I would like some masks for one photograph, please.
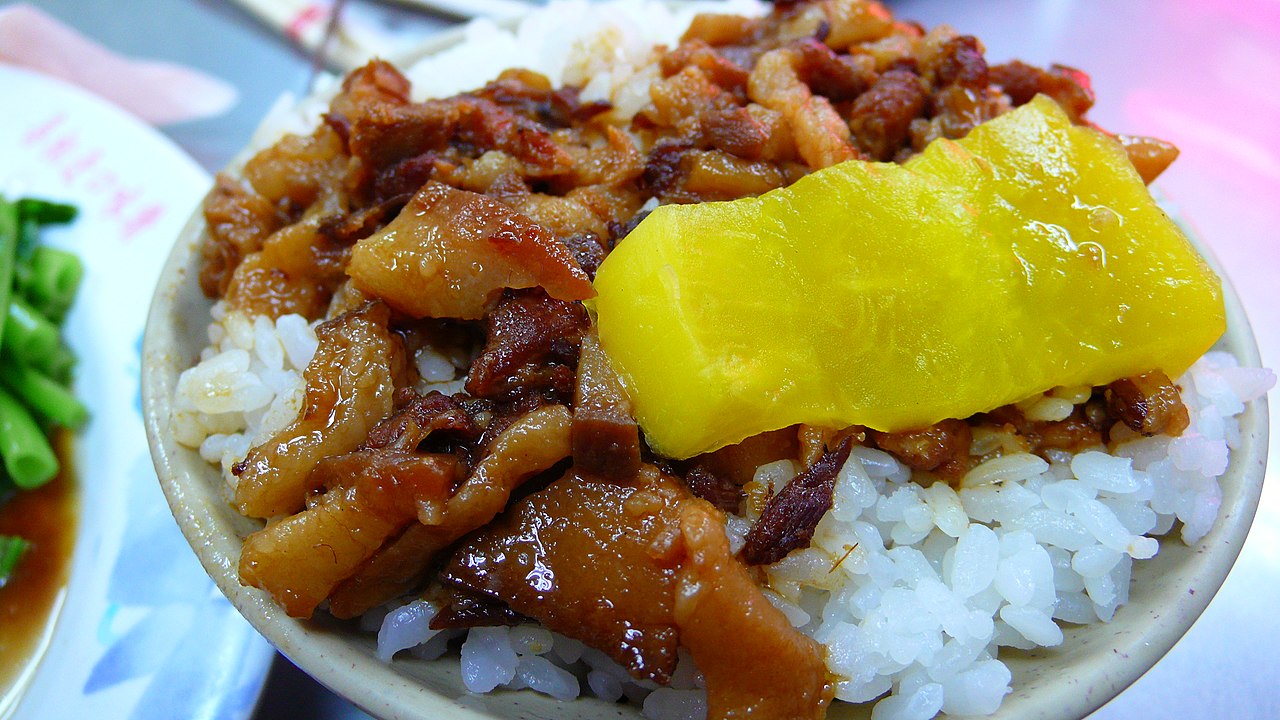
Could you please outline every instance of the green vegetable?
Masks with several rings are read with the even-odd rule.
[[[74,205],[33,198],[23,198],[16,202],[17,211],[22,218],[34,220],[39,225],[68,223],[76,217],[78,212]]]
[[[50,359],[62,344],[59,328],[29,304],[22,298],[14,296],[10,300],[0,347],[12,357],[23,364],[43,370],[52,374],[49,367]]]
[[[88,411],[63,384],[42,373],[15,361],[6,355],[0,353],[0,379],[7,388],[30,408],[52,423],[72,429],[79,429],[88,420]]]
[[[0,535],[0,587],[6,584],[22,557],[31,548],[31,542],[19,537]]]
[[[15,253],[15,260],[20,264],[23,259],[29,257],[39,241],[40,224],[29,218],[24,218],[19,211],[18,218],[18,232]]]
[[[83,266],[79,258],[73,253],[48,247],[37,247],[31,254],[28,260],[18,268],[18,289],[29,303],[53,323],[60,323],[74,300],[83,276]]]
[[[18,236],[18,215],[16,207],[0,196],[0,318],[7,317],[11,295],[15,268]],[[0,333],[0,347],[3,347],[3,333]]]
[[[48,358],[43,368],[35,368],[65,386],[70,386],[73,376],[72,372],[77,362],[75,355],[65,344],[60,344]]]
[[[0,388],[0,454],[6,471],[15,484],[21,489],[32,489],[45,484],[57,474],[58,462],[46,436],[25,407],[5,389]]]

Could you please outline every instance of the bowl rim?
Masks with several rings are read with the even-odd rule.
[[[369,636],[357,641],[339,622],[324,618],[304,622],[288,617],[265,592],[239,584],[237,569],[243,523],[219,515],[208,503],[225,493],[219,470],[207,464],[194,474],[183,470],[196,452],[178,445],[169,431],[170,403],[178,371],[190,366],[196,357],[181,355],[180,336],[202,330],[211,319],[178,302],[181,289],[191,290],[199,241],[205,230],[202,208],[197,208],[180,234],[166,262],[151,305],[144,338],[141,389],[146,430],[157,475],[175,519],[209,575],[241,614],[286,657],[321,683],[376,717],[398,720],[438,717],[441,712],[466,720],[497,717],[637,716],[630,708],[584,696],[566,705],[532,692],[451,696],[446,692],[460,687],[456,658],[436,661],[427,672],[441,677],[435,684],[403,672],[402,659],[389,664],[375,658]],[[1063,720],[1083,717],[1110,700],[1142,676],[1183,636],[1212,600],[1238,556],[1257,509],[1265,473],[1269,426],[1267,397],[1250,402],[1240,420],[1242,444],[1231,452],[1227,473],[1222,476],[1223,500],[1212,531],[1193,547],[1179,546],[1180,570],[1190,592],[1162,592],[1154,609],[1126,603],[1116,615],[1146,611],[1153,616],[1136,631],[1110,635],[1106,655],[1093,651],[1070,677],[1033,678],[1033,682],[1016,682],[993,718],[1029,718]],[[1226,349],[1245,366],[1262,366],[1257,343],[1239,298],[1216,258],[1184,220],[1174,218],[1221,279],[1228,327],[1215,349]],[[1077,636],[1112,626],[1097,623],[1065,628],[1065,645],[1029,653],[1002,651],[1001,660],[1017,669],[1068,647]],[[399,67],[448,49],[466,40],[465,26],[435,35],[396,60]],[[840,706],[830,716],[850,717],[867,716],[870,704]],[[1133,662],[1107,662],[1111,655]]]

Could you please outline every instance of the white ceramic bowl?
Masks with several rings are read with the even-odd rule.
[[[205,343],[210,304],[196,285],[198,246],[205,231],[202,215],[195,214],[177,240],[155,294],[144,343],[142,392],[147,429],[157,474],[179,525],[210,575],[243,615],[291,660],[322,683],[377,717],[399,720],[414,718],[515,718],[568,720],[615,717],[640,717],[636,706],[607,703],[588,696],[566,704],[530,691],[469,695],[462,685],[456,654],[429,662],[406,656],[387,665],[374,657],[375,635],[327,618],[304,622],[289,618],[265,593],[239,584],[237,565],[243,537],[259,527],[230,508],[219,471],[176,442],[168,424],[177,374],[193,364]],[[1028,653],[1004,648],[1000,656],[1013,672],[1013,689],[994,718],[1069,720],[1083,717],[1119,693],[1158,661],[1196,620],[1227,576],[1253,520],[1263,481],[1267,448],[1268,414],[1265,398],[1251,403],[1241,418],[1242,440],[1221,480],[1224,498],[1216,525],[1200,543],[1189,547],[1172,538],[1152,560],[1135,563],[1130,600],[1109,623],[1065,628],[1062,646]],[[1228,331],[1217,347],[1231,352],[1245,365],[1260,366],[1258,348],[1237,295],[1224,277]],[[869,706],[835,705],[828,714],[833,719],[869,717]],[[421,55],[437,52],[460,41],[461,33],[447,33],[420,49]]]

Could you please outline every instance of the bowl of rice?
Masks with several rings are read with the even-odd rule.
[[[997,424],[974,423],[962,473],[938,483],[887,442],[855,442],[832,468],[832,501],[807,542],[755,573],[761,594],[793,630],[816,643],[834,699],[824,712],[831,718],[928,719],[937,715],[1078,719],[1099,707],[1152,667],[1199,617],[1229,572],[1252,522],[1264,477],[1268,432],[1267,391],[1275,382],[1261,362],[1244,310],[1226,277],[1221,279],[1227,333],[1183,375],[1170,380],[1186,413],[1185,429],[1147,436],[1116,424],[1104,444],[1030,445]],[[449,604],[416,588],[356,612],[329,591],[304,609],[244,581],[247,538],[290,520],[275,506],[246,518],[236,492],[255,451],[307,413],[309,370],[335,332],[323,313],[242,302],[209,290],[210,236],[238,222],[232,214],[210,216],[208,203],[180,234],[156,290],[143,347],[143,402],[153,459],[174,516],[211,577],[246,618],[301,669],[375,716],[385,718],[643,718],[685,720],[708,717],[707,680],[682,647],[662,683],[632,673],[612,654],[574,637],[572,627],[531,621],[528,609],[499,621],[437,627]],[[415,103],[481,88],[511,67],[530,68],[556,88],[575,88],[567,107],[537,111],[605,113],[606,122],[633,130],[653,121],[654,85],[676,75],[666,63],[700,8],[658,3],[557,4],[502,27],[483,22],[438,37],[399,62]],[[950,29],[924,30],[891,20],[876,4],[838,1],[778,9],[782,20],[736,22],[737,30],[767,21],[774,49],[786,38],[826,37],[860,26],[839,43],[881,78],[906,54],[923,78],[941,47],[979,47]],[[258,159],[288,133],[305,138],[325,122],[341,136],[338,107],[352,92],[335,81],[308,99],[282,99],[219,186],[232,189],[263,173]],[[480,349],[438,339],[415,345],[409,362],[417,396],[466,394]],[[1011,406],[1019,419],[1043,429],[1083,412],[1102,390],[1060,387]],[[690,176],[629,199],[624,219],[662,202],[719,199],[726,185]],[[767,486],[766,500],[815,466],[797,455],[756,465],[742,492]],[[498,139],[487,152],[471,135],[461,146],[471,188],[519,153]],[[897,138],[901,148],[879,148],[884,160],[902,159],[912,144],[964,132],[944,112]],[[736,553],[762,510],[746,501],[725,517],[725,536]],[[767,51],[684,56],[709,76],[731,63],[753,63]],[[1033,76],[1062,91],[1064,107],[1080,94],[1072,74],[1056,69]],[[308,201],[292,199],[260,214],[303,224]],[[750,2],[715,3],[715,11],[758,17],[768,9]],[[546,225],[566,216],[528,202],[522,209]],[[992,83],[993,107],[992,116],[1008,109],[1012,92]],[[752,171],[779,187],[794,178],[784,164],[774,175]],[[696,150],[698,167],[734,168]],[[856,99],[826,104],[856,115]],[[1010,64],[992,72],[1012,87]],[[572,28],[561,27],[566,12],[581,20]],[[453,540],[473,550],[474,534]],[[1211,265],[1213,256],[1184,228]]]

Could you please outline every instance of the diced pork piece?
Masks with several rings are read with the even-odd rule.
[[[915,470],[932,471],[968,454],[971,442],[971,432],[967,423],[961,420],[948,419],[922,429],[890,433],[871,431],[870,435],[878,447],[892,454],[908,466]]]
[[[795,68],[800,78],[817,94],[825,97],[834,102],[852,100],[866,90],[875,80],[874,62],[868,57],[857,55],[838,55],[827,46],[815,39],[807,39],[793,44],[792,48],[798,55]]]
[[[340,618],[351,618],[410,590],[420,582],[436,554],[470,532],[487,524],[505,508],[512,492],[530,478],[548,469],[570,455],[570,413],[564,406],[545,406],[520,417],[499,434],[490,445],[487,453],[444,506],[435,525],[415,523],[371,558],[334,591],[330,599],[330,612]]]
[[[563,244],[541,226],[488,197],[431,182],[413,198],[399,216],[378,233],[355,244],[347,271],[360,289],[415,317],[482,318],[506,288],[543,287],[551,297],[563,300],[580,300],[595,296],[590,281]]]
[[[545,75],[526,69],[515,68],[505,70],[494,80],[481,89],[470,94],[483,98],[519,114],[524,117],[555,128],[566,128],[586,121],[608,110],[611,106],[605,101],[581,101],[579,89],[570,85],[556,89]]]
[[[679,505],[687,496],[679,485],[649,466],[636,483],[627,487],[571,472],[545,489],[521,500],[511,510],[462,546],[441,573],[444,580],[498,598],[520,613],[536,619],[548,628],[577,639],[609,655],[636,676],[666,683],[675,665],[678,639],[672,616],[676,573],[670,547],[678,531]]]
[[[842,51],[854,44],[878,40],[889,34],[893,30],[894,20],[892,15],[881,3],[864,0],[824,0],[820,4],[825,14],[828,24],[828,31],[823,41],[831,48]]]
[[[573,398],[575,370],[581,338],[589,323],[585,308],[579,303],[554,299],[537,289],[509,292],[487,317],[487,337],[485,347],[470,367],[466,388],[473,396],[511,401],[522,397],[539,396],[566,403]]]
[[[335,467],[318,466],[317,473],[347,483],[330,490],[309,508],[246,537],[239,564],[241,582],[268,591],[291,617],[307,618],[344,578],[349,576],[390,538],[414,521],[420,502],[438,503],[449,496],[461,465],[453,455],[417,455],[405,453],[373,456],[374,462],[342,462],[351,456],[340,456]]]
[[[639,430],[628,395],[602,346],[594,329],[582,338],[575,393],[572,438],[574,466],[582,472],[618,482],[629,481],[639,471],[641,462]]]
[[[250,315],[264,315],[274,318],[293,313],[313,320],[321,317],[338,287],[346,281],[345,268],[350,252],[350,245],[322,232],[321,228],[327,216],[342,212],[341,202],[336,195],[326,195],[324,199],[313,204],[299,221],[278,230],[265,239],[260,250],[247,256],[236,268],[228,284],[225,295],[226,304]]]
[[[772,605],[753,581],[746,567],[731,554],[721,514],[702,501],[692,500],[681,506],[680,532],[686,554],[679,571],[674,613],[681,644],[687,648],[705,678],[708,698],[708,719],[821,720],[832,696],[821,646],[792,627],[782,612]]]
[[[1157,370],[1140,375],[1115,381],[1107,387],[1105,394],[1110,412],[1131,429],[1145,436],[1164,434],[1178,437],[1189,425],[1189,415],[1177,388],[1163,372]]]
[[[1082,122],[1085,115],[1094,102],[1094,96],[1089,75],[1079,70],[1066,66],[1054,64],[1047,70],[1036,67],[1015,60],[1008,63],[992,66],[989,71],[990,82],[1001,87],[1016,107],[1029,102],[1036,94],[1043,93],[1054,99],[1076,123]]]
[[[236,509],[248,517],[267,518],[301,511],[309,494],[318,488],[310,479],[312,471],[321,458],[349,452],[357,448],[377,422],[392,412],[396,380],[406,374],[402,341],[388,330],[390,311],[384,303],[372,302],[317,327],[318,344],[314,357],[305,370],[305,400],[299,417],[263,444],[251,449],[246,458],[232,469],[238,478],[235,494]]]
[[[910,135],[911,122],[920,115],[928,99],[924,84],[920,77],[910,70],[890,70],[882,75],[871,89],[859,96],[853,105],[849,125],[852,129],[853,141],[869,158],[884,161],[891,160]]]
[[[743,44],[754,39],[762,22],[761,20],[740,15],[716,13],[700,13],[694,17],[681,39],[682,44],[696,40],[712,46]]]
[[[220,297],[226,293],[233,273],[244,257],[261,249],[264,239],[283,225],[287,219],[273,204],[247,184],[220,173],[216,178],[214,187],[205,198],[203,208],[208,234],[201,244],[201,263],[199,277],[202,290],[207,297]]]
[[[797,178],[779,166],[772,163],[746,160],[721,151],[712,150],[708,151],[692,151],[685,156],[683,169],[685,173],[683,188],[688,192],[705,201],[726,200],[759,195],[788,184]]]
[[[760,58],[751,73],[749,83],[750,100],[781,113],[793,130],[797,152],[812,169],[819,169],[858,157],[858,152],[853,146],[849,127],[832,106],[827,98],[814,94],[797,73],[797,67],[802,63],[800,52],[787,48],[781,48],[767,53]]]
[[[681,43],[677,48],[663,55],[660,61],[660,67],[664,76],[669,77],[690,66],[698,68],[713,82],[721,88],[740,96],[745,96],[747,82],[749,74],[747,70],[724,57],[704,41],[695,38]]]
[[[1131,162],[1143,180],[1148,185],[1167,169],[1179,155],[1179,149],[1171,143],[1153,137],[1125,135],[1121,134],[1115,136],[1124,148]]]

